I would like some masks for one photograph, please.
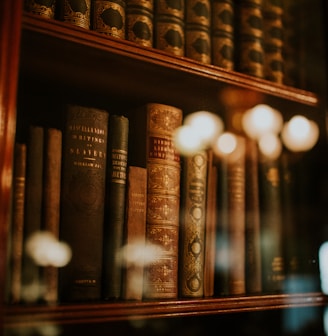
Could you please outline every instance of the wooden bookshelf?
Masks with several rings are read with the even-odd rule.
[[[17,12],[21,1],[15,1],[11,4],[1,6],[7,10],[12,13],[0,28],[4,37],[15,27],[16,42],[7,53],[1,71],[10,63],[10,74],[1,74],[0,91],[6,98],[0,109],[0,120],[5,126],[5,136],[0,135],[0,151],[4,150],[5,156],[0,158],[1,177],[12,174],[12,151],[15,138],[16,116],[16,100],[19,91],[33,92],[39,90],[48,94],[53,90],[60,88],[60,98],[64,100],[70,94],[77,96],[86,94],[91,101],[96,101],[101,105],[108,104],[108,95],[116,102],[123,102],[127,107],[139,105],[151,101],[163,101],[183,108],[186,113],[201,109],[207,109],[219,113],[224,104],[219,96],[226,90],[243,90],[257,93],[258,102],[267,102],[287,110],[302,110],[316,118],[322,113],[325,102],[320,94],[259,79],[240,73],[201,63],[185,57],[178,57],[153,48],[143,47],[128,41],[104,36],[92,31],[88,31],[54,20],[48,20],[32,14]],[[9,331],[13,329],[49,324],[61,325],[100,324],[119,321],[152,319],[173,317],[173,318],[267,311],[289,308],[314,307],[323,307],[328,304],[328,298],[320,292],[244,296],[160,301],[126,302],[98,302],[75,304],[41,305],[35,304],[1,304],[0,313],[3,317],[0,327]],[[8,231],[6,224],[10,217],[10,186],[0,183],[0,252],[5,256]],[[6,263],[2,256],[0,287],[5,288],[5,277]],[[22,23],[18,19],[16,24],[7,21],[16,17],[20,17],[22,13]],[[7,48],[11,43],[3,41],[3,45]],[[19,81],[19,90],[16,87],[16,77]],[[9,83],[9,76],[13,76],[13,82]],[[0,292],[4,297],[4,288]],[[320,115],[319,120],[325,119]]]

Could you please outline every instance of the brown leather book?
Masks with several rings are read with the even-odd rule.
[[[63,130],[63,159],[61,198],[61,211],[60,238],[71,246],[72,252],[72,260],[64,267],[60,268],[59,287],[59,297],[61,301],[76,301],[97,300],[101,299],[101,289],[102,267],[104,211],[105,197],[105,185],[108,125],[108,113],[97,108],[74,105],[68,105],[65,112],[66,117],[65,126]]]
[[[55,18],[56,0],[38,0],[40,1],[32,0],[25,0],[25,10],[28,12],[39,15],[46,18],[53,19]]]
[[[147,172],[146,168],[134,166],[128,166],[126,202],[126,222],[124,239],[125,243],[123,249],[123,268],[123,280],[122,284],[123,288],[123,298],[127,300],[142,300],[143,294],[143,284],[144,258],[148,256],[145,250],[146,226],[147,192]]]
[[[181,211],[179,256],[179,292],[181,297],[202,297],[204,294],[204,268],[205,246],[206,205],[207,187],[207,170],[208,160],[206,151],[200,151],[193,155],[183,158],[182,173],[183,177],[181,195]]]
[[[129,152],[130,164],[147,168],[147,211],[146,238],[147,249],[153,249],[148,254],[154,257],[147,261],[145,265],[144,290],[144,299],[176,298],[178,294],[178,245],[179,223],[180,195],[180,156],[173,143],[173,131],[182,124],[182,110],[174,106],[156,103],[149,103],[132,112],[129,117],[131,133]]]
[[[60,20],[79,27],[86,29],[90,29],[91,23],[91,6],[92,0],[58,0],[58,8]]]

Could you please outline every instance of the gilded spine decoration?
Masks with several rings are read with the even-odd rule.
[[[192,156],[184,158],[183,175],[184,173],[183,187],[183,196],[181,213],[180,242],[180,272],[179,276],[180,286],[180,295],[184,297],[202,297],[204,293],[204,260],[205,238],[206,209],[207,169],[207,155],[206,151],[196,153]]]

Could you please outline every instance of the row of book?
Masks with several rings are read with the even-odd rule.
[[[289,275],[301,274],[299,252],[306,256],[306,243],[300,243],[302,221],[295,217],[295,209],[299,207],[297,183],[290,183],[291,172],[284,155],[276,162],[259,161],[257,144],[243,136],[239,136],[238,155],[231,160],[216,157],[211,150],[199,152],[187,157],[180,156],[173,143],[173,132],[183,122],[183,111],[177,107],[151,102],[123,115],[114,115],[98,108],[67,104],[65,111],[66,120],[62,129],[45,128],[40,126],[31,126],[27,143],[17,143],[15,153],[11,236],[10,285],[10,302],[34,301],[63,302],[122,299],[129,300],[156,299],[173,299],[179,297],[202,297],[280,292],[284,290],[285,282]],[[71,259],[60,267],[56,263],[60,250],[51,251],[51,244],[38,243],[43,249],[33,246],[36,251],[26,250],[30,236],[44,231],[51,232],[57,240],[68,244],[72,252]],[[46,258],[48,254],[53,257],[46,262],[38,261],[40,256]]]
[[[26,10],[41,15],[59,20],[104,34],[131,41],[144,46],[156,48],[180,56],[184,56],[208,64],[212,64],[227,69],[236,71],[272,81],[298,87],[301,85],[300,61],[299,57],[302,43],[301,38],[301,14],[295,1],[259,0],[218,0],[214,1],[208,0],[187,1],[179,0],[146,0],[115,0],[111,1],[103,0],[82,0],[44,1],[26,0]]]

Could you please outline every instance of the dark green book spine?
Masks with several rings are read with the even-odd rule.
[[[282,292],[285,277],[285,265],[283,251],[283,238],[282,215],[281,192],[281,175],[279,159],[271,160],[262,159],[259,164],[259,179],[260,201],[261,241],[262,269],[262,280],[263,292],[267,293]]]
[[[108,125],[108,115],[106,111],[95,108],[73,105],[68,105],[66,112],[66,123],[63,132],[63,155],[61,201],[60,239],[68,243],[72,250],[72,259],[66,266],[60,269],[59,286],[59,300],[64,301],[76,301],[97,300],[101,299],[102,258],[105,186]]]
[[[58,7],[60,20],[79,27],[90,30],[91,21],[90,17],[91,9],[91,0],[58,0],[59,3]]]
[[[127,175],[128,144],[129,124],[127,117],[115,115],[111,115],[110,120],[110,132],[108,146],[107,187],[106,209],[104,231],[104,256],[103,295],[105,299],[118,298],[122,296],[122,265],[121,252],[123,245],[123,240],[125,217],[125,202]]]

